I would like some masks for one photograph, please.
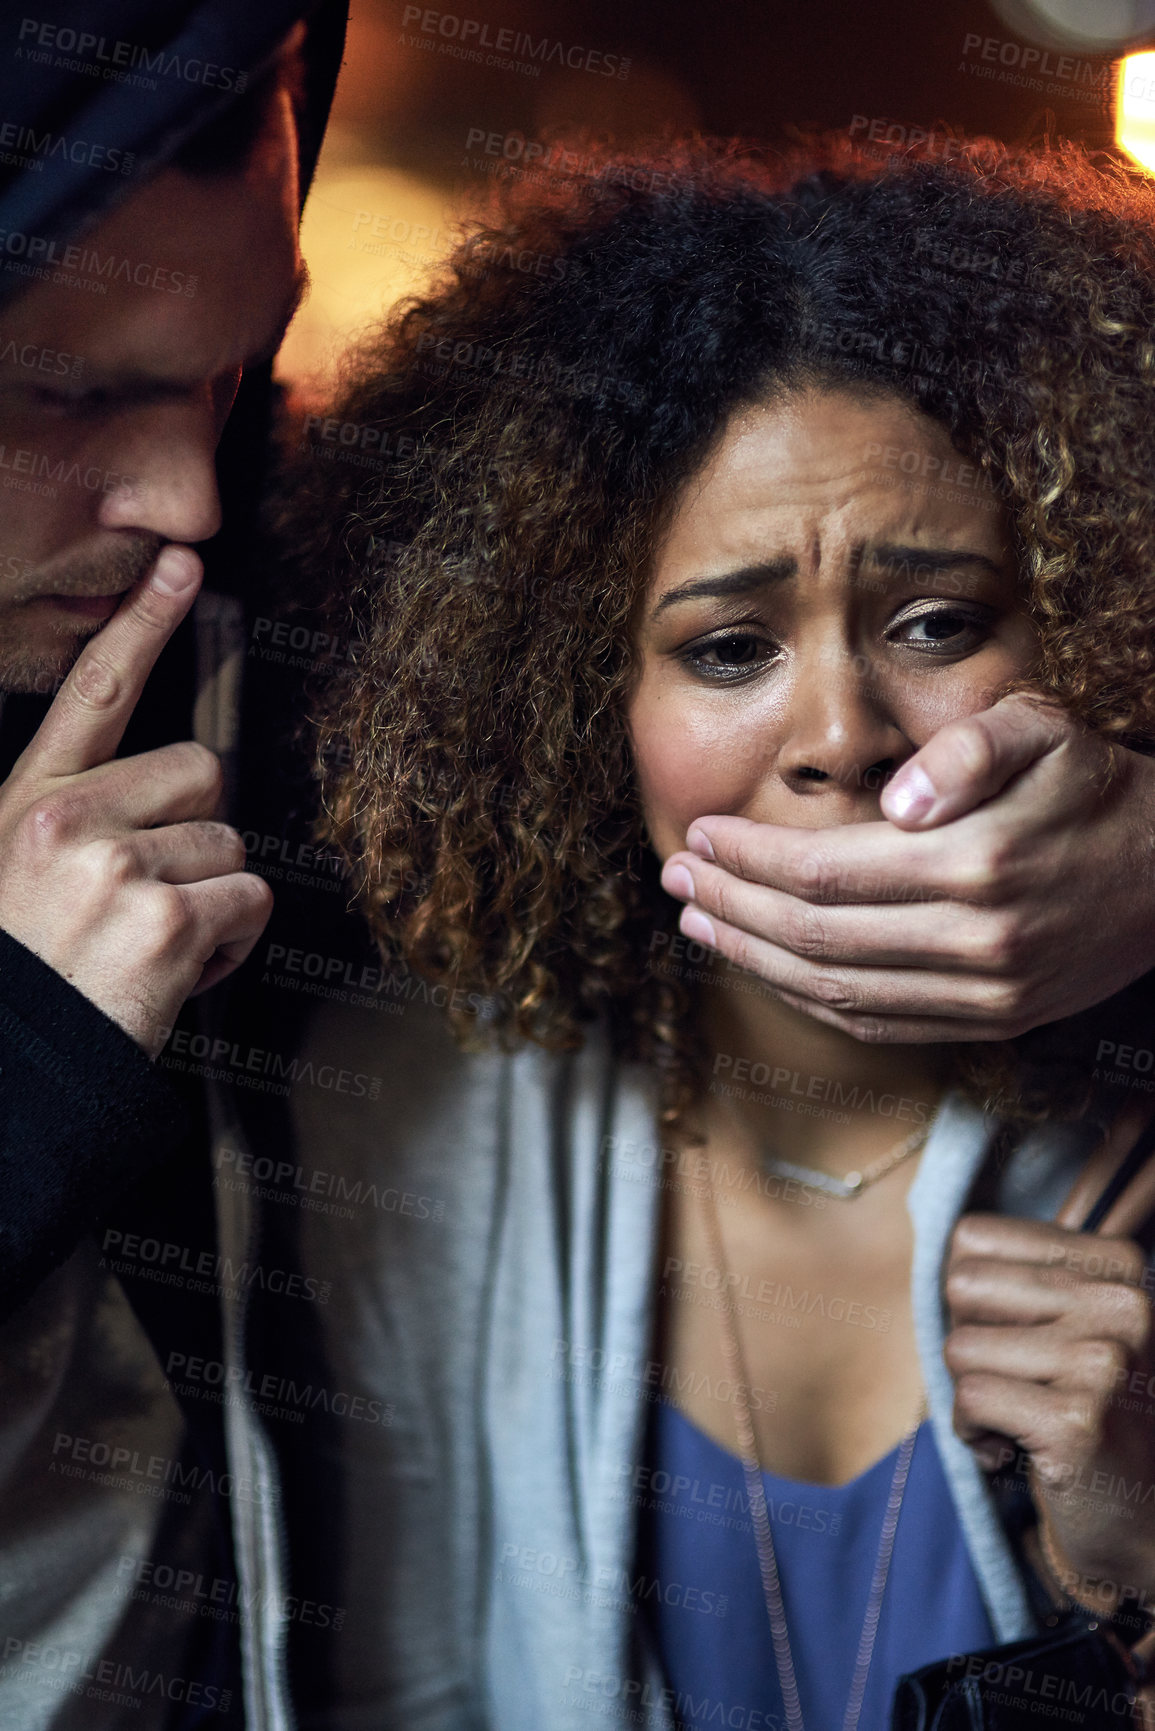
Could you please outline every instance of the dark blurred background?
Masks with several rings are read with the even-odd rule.
[[[348,339],[416,287],[452,242],[455,220],[472,212],[499,176],[549,173],[561,137],[579,132],[626,149],[671,130],[742,136],[775,147],[812,128],[842,130],[882,154],[931,134],[931,148],[949,149],[949,138],[986,135],[1014,143],[1049,135],[1080,139],[1095,149],[1113,147],[1116,64],[1125,53],[1155,47],[1155,0],[698,0],[440,0],[428,7],[397,0],[353,0],[348,46],[329,135],[306,215],[304,245],[315,285],[283,352],[281,370],[312,395],[324,395]]]

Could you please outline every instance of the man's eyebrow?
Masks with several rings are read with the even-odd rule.
[[[785,557],[742,567],[716,576],[692,580],[666,592],[654,607],[654,614],[680,602],[703,598],[727,598],[741,596],[761,589],[772,583],[792,577],[797,574],[797,561],[791,557]]]
[[[201,381],[174,376],[168,377],[134,367],[101,369],[87,367],[75,393],[78,397],[95,390],[110,391],[119,398],[133,398],[145,401],[182,393]],[[297,267],[290,290],[283,304],[270,340],[261,344],[255,352],[236,364],[246,370],[273,360],[280,348],[287,330],[309,288],[310,276],[303,258]]]
[[[899,569],[912,567],[917,571],[936,573],[961,567],[978,567],[999,578],[1004,574],[998,562],[983,554],[959,549],[881,544],[863,550],[861,562],[886,569]]]

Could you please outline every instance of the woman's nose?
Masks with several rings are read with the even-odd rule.
[[[844,655],[835,662],[828,660],[799,667],[791,702],[786,736],[779,753],[778,770],[782,782],[799,797],[835,800],[849,808],[866,803],[873,809],[887,780],[916,749],[893,716],[885,691],[877,682],[872,665],[862,655]]]

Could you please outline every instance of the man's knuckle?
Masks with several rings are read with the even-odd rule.
[[[212,859],[218,875],[239,873],[243,870],[247,856],[243,838],[235,828],[223,822],[205,821],[194,828],[204,845],[205,851]]]
[[[957,766],[967,778],[983,782],[987,781],[995,768],[997,755],[992,737],[983,722],[978,717],[972,717],[954,724],[949,739],[949,748]]]
[[[973,1330],[966,1327],[960,1327],[953,1330],[946,1340],[944,1347],[944,1358],[952,1374],[961,1375],[971,1363],[975,1342]]]
[[[736,931],[728,939],[724,952],[733,966],[743,973],[753,974],[757,971],[752,943],[748,936],[740,931]]]
[[[953,1261],[952,1266],[960,1265],[965,1258],[976,1258],[981,1256],[987,1245],[989,1233],[988,1223],[983,1217],[965,1213],[958,1221],[952,1234],[951,1245]]]
[[[81,656],[74,668],[69,683],[69,691],[72,702],[92,711],[103,711],[113,706],[120,696],[123,688],[122,676],[116,668],[105,659],[94,654]]]
[[[898,1038],[893,1023],[882,1017],[860,1015],[848,1018],[845,1023],[847,1032],[862,1043],[875,1045],[895,1043]]]
[[[979,907],[985,907],[993,887],[993,881],[988,871],[985,856],[974,850],[957,857],[951,864],[949,878],[950,891],[954,899]]]
[[[731,844],[727,866],[732,875],[745,881],[755,881],[759,875],[753,850],[748,839],[738,836]]]
[[[72,802],[58,794],[50,794],[37,799],[24,813],[19,827],[23,838],[36,854],[54,853],[69,839],[74,828],[74,817]]]
[[[964,1420],[972,1421],[979,1416],[985,1388],[985,1383],[980,1373],[964,1370],[959,1373],[955,1380],[955,1409],[957,1417]]]
[[[816,974],[811,981],[810,990],[816,1001],[827,1008],[852,1015],[861,1008],[857,995],[843,974],[832,971],[824,971]]]
[[[1135,1348],[1145,1346],[1151,1334],[1151,1310],[1147,1295],[1138,1286],[1122,1281],[1111,1282],[1111,1305],[1113,1329],[1119,1337],[1120,1345],[1124,1342]]]
[[[1084,1454],[1096,1452],[1102,1441],[1102,1415],[1097,1401],[1082,1390],[1070,1389],[1061,1399],[1056,1417],[1056,1428],[1060,1430],[1066,1440],[1068,1450]]]
[[[176,749],[179,771],[190,791],[206,799],[218,799],[223,786],[223,769],[219,757],[198,741],[182,741]]]
[[[271,911],[275,900],[274,893],[270,884],[256,873],[249,872],[243,875],[244,892],[256,912],[266,914]]]
[[[839,877],[836,864],[829,854],[819,847],[809,846],[800,856],[797,868],[799,895],[810,902],[827,903],[836,900],[839,887]]]
[[[89,843],[83,851],[83,856],[89,876],[96,886],[106,889],[119,887],[129,882],[139,874],[139,866],[131,843],[126,837],[114,836],[99,838]]]
[[[175,887],[166,885],[156,885],[141,916],[140,923],[143,949],[153,958],[166,958],[187,948],[195,930],[195,921],[188,904]]]
[[[1020,922],[1013,914],[1002,913],[989,916],[976,930],[969,947],[973,961],[988,971],[997,974],[1019,974],[1028,960],[1030,947],[1029,940]]]
[[[263,922],[269,918],[274,905],[274,895],[271,887],[266,880],[254,873],[244,873],[242,880],[242,886],[240,892],[241,906],[240,910],[248,923]]]
[[[1091,1386],[1113,1388],[1121,1375],[1128,1367],[1130,1355],[1121,1342],[1106,1338],[1096,1338],[1082,1342],[1076,1352],[1075,1360],[1081,1379]]]
[[[1010,830],[1000,828],[991,833],[986,841],[984,851],[986,875],[991,882],[1004,893],[1011,893],[1018,888],[1019,869],[1025,857],[1018,836]],[[1037,858],[1027,861],[1037,869],[1038,862]]]
[[[140,588],[130,604],[129,617],[134,624],[150,634],[166,634],[172,627],[172,604],[164,599],[148,584]]]
[[[1001,1025],[1015,1025],[1026,1015],[1029,1004],[1029,984],[1018,978],[1000,978],[984,982],[981,997],[981,1008],[984,1013],[993,1017]]]
[[[223,826],[224,830],[222,841],[229,865],[231,872],[243,872],[247,857],[247,852],[243,838],[239,832],[230,826]]]
[[[735,924],[739,923],[733,879],[726,873],[711,874],[703,877],[702,904],[709,907],[710,911],[726,924]]]
[[[826,955],[829,947],[829,936],[827,923],[817,909],[801,902],[789,910],[784,921],[783,935],[786,946],[798,956],[809,959],[820,959]]]
[[[1111,1241],[1111,1254],[1117,1257],[1121,1278],[1133,1287],[1135,1299],[1144,1315],[1150,1316],[1150,1305],[1147,1293],[1138,1287],[1148,1263],[1147,1258],[1141,1245],[1129,1238],[1118,1238]]]
[[[951,874],[956,895],[982,906],[1005,900],[1014,893],[1016,885],[1017,852],[1013,836],[997,832],[976,839],[954,860]]]
[[[1111,1241],[1112,1247],[1117,1249],[1137,1280],[1148,1265],[1149,1257],[1144,1245],[1131,1236],[1124,1237],[1116,1236]]]
[[[944,1284],[945,1297],[951,1306],[964,1306],[973,1302],[980,1290],[981,1265],[978,1259],[964,1256],[956,1258],[947,1273]]]

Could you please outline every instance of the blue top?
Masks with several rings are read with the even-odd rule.
[[[673,1404],[658,1402],[650,1429],[645,1489],[639,1490],[638,1561],[634,1590],[659,1652],[683,1731],[722,1724],[776,1731],[785,1724],[741,1461],[697,1429]],[[843,1722],[898,1449],[841,1487],[763,1476],[794,1665],[806,1731],[837,1731]],[[915,1441],[859,1725],[865,1730],[887,1724],[898,1677],[932,1661],[996,1644],[929,1425],[924,1422]]]

